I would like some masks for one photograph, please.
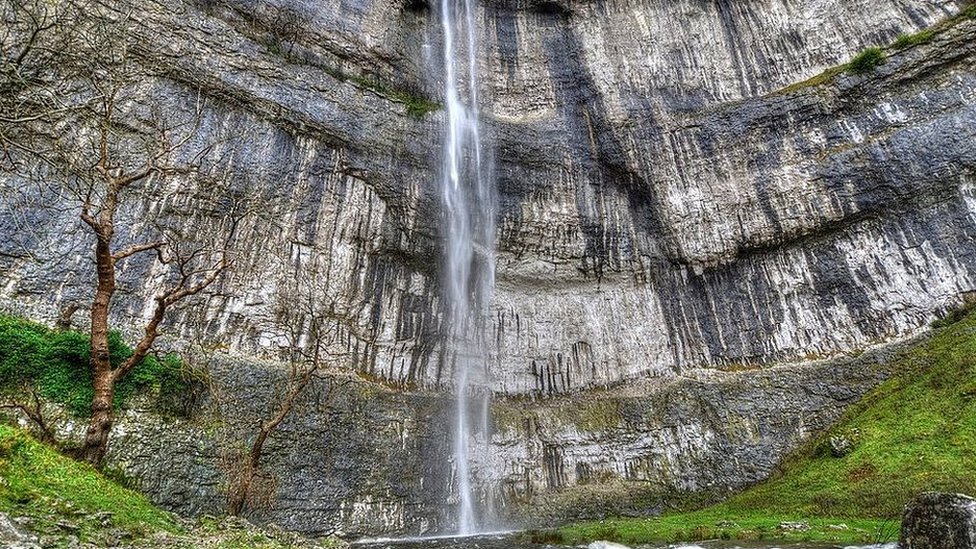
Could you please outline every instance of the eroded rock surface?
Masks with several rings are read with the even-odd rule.
[[[517,502],[606,478],[650,481],[663,489],[732,489],[765,477],[778,460],[884,376],[860,363],[798,364],[918,333],[941,312],[966,300],[976,286],[976,21],[967,18],[945,26],[929,41],[894,51],[873,73],[797,84],[871,46],[884,44],[956,13],[962,4],[951,0],[791,1],[606,0],[602,2],[489,0],[478,7],[483,124],[499,193],[496,290],[485,335],[495,346],[484,382],[500,399],[486,415],[479,469],[483,502]],[[325,293],[337,297],[331,356],[344,367],[399,387],[375,393],[376,383],[346,387],[333,407],[307,403],[269,447],[269,468],[278,480],[273,510],[255,517],[310,533],[421,533],[449,528],[451,509],[450,423],[453,349],[447,348],[438,280],[441,243],[438,172],[445,113],[415,107],[439,99],[440,27],[425,2],[257,0],[206,1],[150,0],[132,3],[133,51],[156,75],[139,84],[133,117],[150,105],[176,118],[201,105],[200,132],[181,154],[189,158],[209,150],[201,170],[223,174],[235,193],[261,199],[264,209],[237,232],[234,268],[198,305],[174,311],[166,328],[168,345],[194,341],[241,358],[246,367],[217,367],[215,379],[230,403],[255,394],[248,404],[212,404],[211,416],[229,426],[121,421],[113,459],[143,480],[143,488],[166,506],[193,513],[221,508],[222,447],[215,433],[252,426],[275,377],[251,359],[278,357],[282,340],[275,328],[275,292],[318,255],[330,267]],[[33,317],[54,319],[65,302],[90,300],[92,237],[78,219],[78,207],[56,194],[38,194],[17,170],[0,173],[0,304]],[[119,224],[126,237],[145,238],[155,222],[219,229],[227,224],[210,183],[180,175],[151,181],[144,201],[128,202]],[[161,280],[147,260],[130,260],[122,270],[114,323],[136,331]],[[301,31],[285,38],[268,30],[285,9],[300,13]],[[571,406],[591,415],[566,420]],[[773,362],[796,366],[754,371]]]
[[[677,381],[625,387],[610,392],[557,397],[541,402],[510,399],[471,402],[471,416],[481,418],[473,432],[473,469],[482,524],[491,527],[531,526],[614,514],[653,515],[662,507],[648,504],[684,491],[705,491],[718,497],[767,477],[786,454],[837,418],[844,408],[887,376],[884,365],[900,350],[883,348],[859,358],[801,368],[776,368],[764,371],[715,373]],[[257,523],[271,523],[312,536],[339,534],[355,538],[385,535],[425,535],[453,531],[456,502],[451,424],[457,407],[451,395],[388,387],[347,374],[316,380],[266,445],[259,485],[245,515]],[[159,405],[142,400],[120,416],[109,452],[111,466],[138,480],[138,487],[161,505],[185,515],[220,514],[226,509],[229,474],[258,424],[276,405],[286,378],[273,363],[219,359],[212,364],[213,392],[194,406],[189,416],[160,412]],[[75,424],[68,429],[80,437],[84,426]]]
[[[647,375],[672,376],[694,368],[820,358],[915,332],[973,288],[974,96],[974,22],[964,20],[927,43],[897,51],[873,74],[775,92],[848,58],[863,46],[883,43],[956,12],[956,2],[785,2],[769,0],[744,6],[649,0],[632,2],[518,4],[486,1],[479,16],[485,128],[499,193],[498,284],[487,333],[497,346],[487,382],[495,392],[555,394]],[[440,241],[437,178],[444,113],[410,114],[410,98],[437,99],[439,27],[430,12],[392,4],[222,2],[203,8],[176,0],[141,1],[133,15],[138,54],[161,75],[140,85],[143,98],[176,116],[204,99],[200,134],[183,154],[191,157],[206,148],[238,192],[265,198],[264,215],[240,229],[235,270],[202,307],[172,318],[173,333],[252,355],[273,355],[277,341],[269,324],[274,286],[316,253],[330,264],[329,292],[340,297],[343,337],[334,352],[365,373],[392,380],[449,388],[452,375],[437,284]],[[9,307],[52,318],[63,302],[87,299],[91,270],[86,257],[90,238],[70,204],[56,209],[58,196],[42,197],[46,208],[24,214],[29,197],[4,201],[1,299]],[[137,239],[151,220],[180,213],[205,228],[213,186],[188,177],[157,184],[156,199],[128,207]],[[133,298],[118,300],[118,325],[144,314],[144,302],[159,284],[145,262],[131,261],[123,271],[123,290]],[[263,30],[284,8],[298,10],[308,22],[293,44]],[[22,185],[16,174],[7,173],[4,186]]]

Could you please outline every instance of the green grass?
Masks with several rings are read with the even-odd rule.
[[[976,19],[976,1],[971,1],[967,7],[963,8],[959,15],[961,17],[971,19]]]
[[[794,83],[779,90],[774,93],[787,94],[800,90],[823,85],[832,82],[839,74],[846,73],[856,75],[868,74],[885,61],[885,53],[879,48],[868,48],[857,55],[848,63],[830,68],[819,74],[806,80]]]
[[[171,515],[154,507],[140,494],[119,486],[88,465],[73,461],[46,445],[36,441],[24,432],[5,425],[0,425],[0,511],[15,517],[29,517],[32,521],[31,529],[41,534],[60,531],[59,522],[66,521],[78,527],[78,536],[83,542],[106,528],[119,528],[137,537],[160,531],[179,532],[180,528]],[[112,513],[97,517],[96,513]]]
[[[913,34],[903,34],[899,36],[893,44],[894,48],[901,49],[906,48],[910,46],[927,43],[936,35],[935,29],[926,29]]]
[[[874,47],[865,49],[853,58],[846,66],[846,71],[851,74],[858,75],[863,75],[873,72],[879,66],[884,63],[886,57],[884,52],[880,48]]]
[[[652,541],[682,541],[712,538],[741,539],[768,539],[849,542],[872,542],[896,539],[902,507],[915,493],[932,490],[976,494],[976,365],[976,313],[949,315],[934,336],[905,354],[894,364],[894,376],[847,410],[841,419],[827,432],[811,441],[793,455],[773,478],[713,507],[650,519],[620,519],[574,525],[543,534],[574,543],[603,537],[631,544]],[[828,446],[831,436],[846,436],[855,442],[852,451],[843,457],[833,457]],[[805,532],[784,532],[776,528],[782,521],[808,520],[812,529]],[[718,527],[722,521],[733,521],[737,526]],[[848,529],[829,528],[841,524]]]
[[[0,315],[0,399],[24,396],[26,387],[34,387],[44,397],[61,404],[73,415],[84,416],[89,413],[93,394],[92,381],[89,365],[90,340],[88,335],[77,331],[58,331],[18,317]],[[181,392],[186,388],[185,369],[179,356],[172,354],[160,358],[150,355],[117,384],[114,404],[119,408],[130,397],[139,391],[156,390],[164,396]],[[117,331],[112,331],[108,337],[112,363],[115,367],[131,356],[132,350]]]

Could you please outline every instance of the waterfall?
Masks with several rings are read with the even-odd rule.
[[[445,99],[449,121],[442,166],[442,190],[444,203],[446,248],[444,269],[445,297],[450,312],[451,339],[449,347],[453,350],[457,406],[455,429],[455,471],[459,505],[457,521],[459,534],[469,534],[478,531],[471,477],[471,441],[474,424],[468,401],[473,392],[486,393],[487,350],[482,336],[483,312],[494,285],[494,194],[484,165],[478,119],[477,60],[473,0],[441,0],[441,17],[443,28]],[[458,67],[464,65],[468,68],[465,76]]]

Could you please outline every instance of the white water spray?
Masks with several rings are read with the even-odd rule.
[[[449,122],[442,168],[442,189],[445,211],[446,248],[444,269],[447,303],[451,312],[450,320],[457,400],[457,415],[455,427],[455,471],[459,502],[458,531],[462,535],[477,532],[479,527],[475,511],[470,464],[470,441],[473,424],[468,403],[470,393],[485,390],[483,381],[487,355],[481,334],[483,311],[494,285],[494,195],[483,164],[478,118],[477,64],[473,0],[441,0],[441,15],[444,37],[445,98]],[[467,61],[466,79],[459,70],[459,59]]]

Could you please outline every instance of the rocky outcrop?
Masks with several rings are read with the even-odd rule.
[[[244,516],[260,524],[270,523],[315,537],[333,534],[354,538],[384,534],[426,534],[446,530],[453,520],[451,434],[442,427],[450,423],[453,401],[442,396],[407,393],[348,374],[318,379],[304,391],[287,420],[270,436],[261,460],[261,470]],[[205,513],[220,515],[226,512],[229,481],[260,421],[277,409],[287,378],[275,365],[236,360],[216,360],[211,365],[212,386],[208,397],[194,404],[188,419],[160,413],[156,403],[143,401],[121,415],[109,451],[110,464],[138,482],[138,487],[156,503],[189,517]]]
[[[531,526],[610,514],[653,515],[677,492],[702,491],[718,497],[767,477],[785,455],[836,419],[846,406],[887,376],[884,365],[899,351],[889,348],[839,362],[826,362],[806,368],[704,374],[671,382],[636,384],[610,392],[558,397],[540,403],[519,399],[471,400],[471,417],[479,417],[471,445],[481,524],[501,528],[523,523]],[[247,518],[315,536],[338,534],[354,538],[383,535],[421,535],[454,530],[456,500],[451,425],[457,406],[452,396],[386,386],[347,373],[319,378],[300,399],[293,412],[267,442],[258,488],[246,511]],[[229,475],[258,423],[276,405],[285,377],[273,363],[219,359],[211,361],[210,394],[184,409],[139,399],[120,416],[109,452],[111,467],[132,479],[155,502],[182,515],[221,514],[226,508]],[[68,426],[80,437],[83,425]]]
[[[931,493],[921,494],[910,501],[906,506],[902,522],[900,545],[901,549],[965,549],[976,547],[976,499],[960,494]]]
[[[481,486],[496,487],[509,514],[522,515],[532,524],[598,516],[655,514],[678,493],[702,492],[720,498],[766,478],[790,452],[835,421],[844,409],[887,376],[883,365],[898,351],[886,348],[856,358],[822,363],[799,369],[790,368],[706,374],[686,377],[672,383],[639,383],[606,392],[554,398],[539,403],[507,399],[493,405],[491,443],[480,456],[475,472],[482,479]]]

